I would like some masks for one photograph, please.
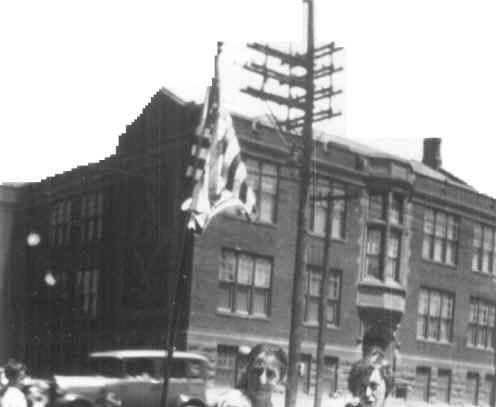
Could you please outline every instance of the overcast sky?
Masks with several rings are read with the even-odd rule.
[[[0,181],[35,181],[76,166],[99,160],[113,153],[119,136],[163,85],[186,100],[201,101],[213,72],[213,57],[218,39],[226,42],[221,67],[226,102],[234,110],[249,115],[268,113],[267,105],[240,93],[239,89],[249,83],[257,84],[257,78],[242,69],[242,64],[258,56],[244,45],[253,41],[284,45],[290,41],[295,48],[303,42],[304,9],[302,0],[118,1],[8,0],[0,3]],[[317,43],[335,42],[346,49],[336,60],[346,71],[335,80],[345,93],[335,99],[335,109],[343,112],[343,116],[321,125],[328,131],[409,158],[421,159],[422,138],[441,137],[443,166],[481,191],[495,197],[493,137],[496,133],[495,113],[496,71],[494,8],[491,1],[431,0],[400,1],[396,0],[353,1],[315,0]]]

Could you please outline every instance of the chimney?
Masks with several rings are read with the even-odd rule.
[[[423,141],[423,155],[422,162],[428,166],[436,170],[440,169],[442,164],[440,148],[441,146],[441,138],[425,138]]]

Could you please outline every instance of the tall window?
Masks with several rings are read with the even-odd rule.
[[[238,353],[238,349],[236,347],[219,345],[217,349],[216,372],[215,380],[217,385],[224,385],[234,387],[235,381],[236,361]]]
[[[417,338],[442,342],[452,342],[452,337],[453,313],[454,295],[450,293],[426,288],[419,289],[417,329]]]
[[[231,250],[223,250],[222,255],[222,263],[219,272],[219,286],[218,309],[224,311],[245,315],[266,316],[270,316],[272,275],[272,260],[266,257],[256,256]]]
[[[457,261],[458,233],[459,221],[455,216],[439,211],[428,208],[424,208],[424,227],[423,250],[423,258],[426,259],[453,265],[455,265]]]
[[[252,159],[248,159],[245,161],[248,172],[248,182],[250,186],[255,192],[257,200],[258,219],[264,222],[275,223],[276,219],[278,180],[278,169],[276,165]]]
[[[471,298],[470,303],[468,329],[468,335],[467,342],[468,346],[484,349],[493,349],[494,345],[495,315],[495,303],[476,298]]]
[[[404,197],[394,192],[380,192],[370,191],[369,197],[366,251],[365,276],[387,281],[400,281],[401,244],[403,229],[402,225],[403,221],[403,213]]]
[[[72,203],[68,200],[63,200],[53,205],[50,214],[50,241],[51,247],[63,246],[70,243],[71,235],[71,217]]]
[[[375,278],[380,279],[382,274],[382,255],[381,257],[383,242],[383,234],[382,230],[369,228],[367,234],[367,250],[366,271],[367,275]]]
[[[81,226],[80,230],[81,232],[81,241],[91,241],[100,239],[102,235],[103,209],[103,192],[99,192],[97,193],[91,193],[82,196],[81,205],[81,220],[80,218]]]
[[[496,274],[495,254],[496,248],[495,229],[479,224],[474,224],[473,254],[472,261],[472,270],[487,273]]]
[[[306,275],[307,279],[305,294],[305,305],[304,322],[318,323],[318,313],[322,280],[322,268],[318,267],[308,267]],[[339,326],[339,310],[340,302],[341,280],[341,273],[336,270],[328,270],[328,281],[327,318],[326,325]]]
[[[345,237],[345,199],[332,199],[330,202],[330,208],[327,198],[329,195],[336,198],[345,196],[346,189],[344,184],[321,178],[318,178],[315,189],[311,193],[311,198],[309,204],[308,229],[313,233],[320,236],[325,236],[325,231],[328,213],[331,213],[331,238],[343,240]]]
[[[75,284],[76,282],[75,290],[77,302],[76,308],[79,310],[82,315],[89,317],[95,317],[97,314],[98,290],[99,280],[99,269],[89,269],[87,270],[77,271]]]

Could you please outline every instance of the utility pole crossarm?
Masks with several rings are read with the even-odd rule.
[[[280,59],[283,64],[287,64],[291,66],[297,67],[301,67],[305,68],[306,60],[304,55],[296,54],[289,54],[276,49],[271,47],[267,45],[263,45],[258,43],[250,43],[246,46],[255,50]]]
[[[305,76],[292,76],[284,74],[272,69],[270,69],[265,66],[252,62],[244,65],[244,68],[249,71],[262,75],[264,78],[268,78],[273,79],[277,81],[282,85],[286,85],[298,87],[304,89],[305,87]]]
[[[250,95],[264,100],[268,100],[273,102],[279,104],[286,106],[303,110],[305,108],[305,104],[297,99],[292,99],[284,97],[268,92],[261,90],[256,89],[252,87],[248,86],[247,88],[241,89],[241,91]]]

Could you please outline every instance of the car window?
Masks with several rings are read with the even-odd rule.
[[[154,377],[154,370],[153,359],[145,358],[130,358],[125,360],[126,374],[129,376],[138,377]]]
[[[108,377],[122,377],[123,373],[122,362],[120,359],[107,357],[91,357],[89,361],[89,366],[90,374],[103,376]]]
[[[174,359],[172,365],[170,377],[175,378],[203,378],[203,366],[202,362],[197,360],[181,359]],[[161,377],[163,377],[163,363],[161,363],[160,366]]]

